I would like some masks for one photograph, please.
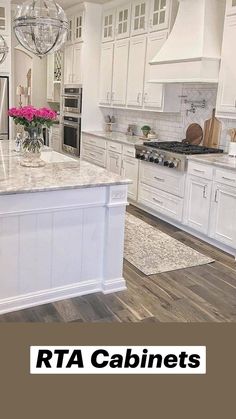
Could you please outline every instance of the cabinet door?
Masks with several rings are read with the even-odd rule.
[[[47,56],[47,101],[49,101],[49,102],[54,100],[54,54],[51,54]]]
[[[229,15],[236,14],[236,0],[227,0],[226,10],[226,14]]]
[[[226,18],[222,51],[221,67],[220,71],[218,92],[217,107],[217,111],[224,114],[228,115],[232,117],[236,117],[236,77],[234,57],[235,48],[236,30],[236,16],[231,16]]]
[[[117,41],[115,45],[114,51],[113,74],[112,100],[112,105],[123,106],[126,104],[127,79],[128,68],[129,46],[129,40],[125,40],[121,41]]]
[[[113,173],[120,175],[121,171],[121,154],[116,153],[114,152],[108,151],[107,156],[107,170]]]
[[[223,185],[219,184],[215,184],[213,190],[213,200],[211,216],[212,217],[211,228],[211,236],[218,241],[230,246],[236,248],[236,224],[235,220],[236,208],[236,189]]]
[[[143,96],[144,74],[145,67],[146,45],[146,37],[142,36],[140,37],[132,38],[130,42],[129,67],[128,73],[127,96],[127,105],[135,107],[142,107],[143,101]]]
[[[70,44],[73,42],[74,28],[74,17],[68,17],[68,23],[69,27],[67,35],[67,43]]]
[[[73,47],[73,65],[72,78],[72,82],[76,84],[82,84],[82,44],[75,44]]]
[[[115,24],[116,12],[113,8],[112,10],[105,11],[103,15],[102,37],[102,41],[105,42],[109,41],[113,41],[115,36]]]
[[[209,224],[209,217],[211,201],[212,183],[211,181],[207,181],[198,177],[189,176],[187,180],[187,186],[185,198],[185,223],[190,227],[205,234],[209,233],[208,232]]]
[[[7,54],[5,59],[1,65],[0,63],[0,72],[6,73],[10,73],[11,69],[10,68],[10,59],[11,55],[9,51],[8,54]],[[9,48],[10,48],[10,40],[8,36],[4,36],[4,38]],[[0,100],[1,102],[1,97]]]
[[[138,179],[138,162],[139,161],[134,158],[132,158],[124,157],[122,163],[122,173],[121,171],[122,176],[123,176],[128,179],[130,179],[134,182],[132,184],[128,186],[128,195],[132,200],[136,201],[137,199]]]
[[[113,58],[114,44],[112,43],[107,43],[109,44],[104,44],[102,47],[101,53],[100,74],[100,82],[99,103],[103,105],[110,105],[111,101],[112,84],[113,64]]]
[[[149,27],[151,31],[155,31],[160,30],[167,29],[169,25],[170,4],[170,0],[151,0],[150,15],[150,25]]]
[[[73,71],[73,46],[71,45],[65,47],[64,58],[64,82],[65,84],[69,84],[73,83],[72,79]]]
[[[130,35],[131,14],[131,4],[127,4],[127,5],[119,7],[116,12],[116,39],[120,39],[129,37]]]
[[[132,2],[132,7],[131,28],[131,35],[136,35],[144,33],[146,33],[148,28],[149,5],[149,0],[142,0],[144,1],[137,0],[139,1]]]
[[[75,42],[79,42],[83,41],[83,25],[84,15],[82,11],[81,13],[77,14],[74,19],[74,40]]]
[[[10,3],[8,6],[2,2],[0,2],[0,35],[5,35],[9,34],[10,30],[10,23],[11,19],[10,14]]]
[[[164,87],[162,84],[157,84],[149,83],[150,77],[150,62],[158,51],[161,49],[166,40],[168,35],[167,31],[159,32],[155,34],[148,35],[147,44],[146,64],[145,75],[144,100],[144,107],[149,108],[157,108],[161,109],[163,105],[163,101]]]

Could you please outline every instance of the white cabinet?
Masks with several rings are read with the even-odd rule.
[[[100,84],[99,99],[99,103],[102,105],[109,105],[111,102],[112,87],[113,65],[113,60],[114,44],[112,43],[108,43],[103,45],[102,46],[101,54],[100,71]]]
[[[219,78],[219,82],[217,104],[217,114],[223,117],[236,118],[236,77],[234,57],[235,53],[236,26],[236,15],[234,16],[230,16],[226,18],[225,25],[222,52],[221,66]]]
[[[149,8],[149,0],[145,0],[141,1],[139,0],[135,0],[137,1],[132,2],[132,7],[131,28],[131,35],[137,35],[142,34],[147,32],[148,28]]]
[[[121,166],[122,158],[121,154],[112,151],[108,151],[107,156],[107,170],[113,173],[120,175],[121,173]]]
[[[130,43],[129,66],[128,73],[127,96],[127,105],[134,107],[142,107],[143,101],[143,93],[144,75],[145,67],[146,45],[146,36],[138,36],[140,37],[135,37],[131,39]]]
[[[11,20],[10,11],[10,1],[8,6],[7,4],[6,6],[6,2],[0,2],[0,35],[6,35],[10,34],[10,24]]]
[[[134,158],[130,157],[123,157],[122,164],[122,168],[121,175],[124,177],[133,181],[133,183],[129,185],[128,190],[128,197],[134,201],[138,200],[137,199],[138,183],[138,165],[139,161]]]
[[[131,3],[129,3],[129,4],[121,6],[122,7],[117,8],[116,15],[116,39],[120,39],[125,38],[130,36],[131,15]]]
[[[213,200],[211,216],[211,237],[218,241],[230,246],[231,247],[236,248],[236,224],[235,220],[236,208],[236,189],[219,183],[215,183],[213,189]]]
[[[149,27],[150,31],[155,31],[160,30],[167,29],[169,25],[169,18],[170,12],[171,0],[151,0],[150,11],[150,25]]]
[[[229,15],[236,14],[236,0],[227,0],[226,7],[226,15]]]
[[[60,125],[55,125],[53,126],[52,126],[50,134],[50,140],[49,144],[52,149],[57,152],[61,152],[61,146],[62,148],[61,140],[61,136],[60,134],[61,130]]]
[[[103,17],[102,34],[102,41],[105,42],[109,41],[113,41],[115,37],[115,27],[116,11],[117,10],[114,9],[110,10],[104,11]]]
[[[112,105],[117,106],[125,106],[126,104],[127,79],[128,69],[129,45],[129,40],[125,39],[126,40],[116,41],[114,51],[113,73],[112,96]]]
[[[162,47],[166,40],[168,35],[167,30],[159,33],[153,34],[148,36],[147,43],[146,65],[145,74],[144,98],[144,108],[162,108],[163,103],[163,99],[164,87],[162,84],[157,84],[149,83],[150,77],[150,65],[149,63],[154,56]]]
[[[83,26],[84,14],[85,13],[81,12],[77,14],[76,15],[74,18],[74,42],[81,42],[83,39]]]
[[[184,223],[190,227],[204,234],[208,234],[209,222],[209,218],[211,202],[212,181],[207,180],[200,178],[196,176],[188,176],[186,189],[185,200],[186,204],[184,214]]]
[[[73,44],[75,45],[70,45],[65,47],[64,60],[64,83],[67,84],[82,84],[82,44]]]
[[[83,11],[81,11],[75,14],[75,16],[69,16],[68,18],[69,28],[67,36],[67,43],[70,44],[83,41],[83,29],[84,17],[84,13]]]
[[[59,50],[56,53],[48,55],[47,58],[47,101],[50,102],[60,102],[60,86],[61,82],[62,60],[62,54]]]

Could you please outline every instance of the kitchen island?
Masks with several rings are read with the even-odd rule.
[[[122,275],[123,271],[123,257],[125,214],[127,202],[127,189],[130,181],[84,161],[76,160],[52,151],[42,152],[42,158],[48,163],[42,168],[27,168],[20,166],[20,157],[12,149],[11,143],[0,141],[0,308],[0,313],[3,313],[58,300],[96,292],[109,293],[125,289],[126,285]]]

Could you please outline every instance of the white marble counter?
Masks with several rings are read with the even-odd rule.
[[[43,151],[42,158],[48,163],[42,168],[27,168],[20,166],[20,156],[12,150],[12,144],[1,141],[0,146],[0,306],[0,314],[28,307],[95,292],[109,293],[127,289],[123,275],[123,263],[125,216],[127,201],[128,180],[91,164],[51,151]]]
[[[120,143],[128,145],[132,145],[143,144],[143,140],[139,138],[141,137],[135,136],[129,136],[123,133],[117,132],[112,132],[110,133],[102,131],[83,131],[85,134],[92,135],[94,136],[103,138],[103,139],[115,141]]]
[[[200,163],[209,164],[216,167],[219,167],[236,171],[236,159],[235,157],[231,157],[227,154],[221,154],[219,155],[205,155],[189,156],[188,159],[190,161],[195,161]]]
[[[41,168],[28,168],[20,166],[20,155],[13,150],[14,144],[7,141],[0,141],[0,194],[4,194],[47,191],[65,189],[87,188],[117,185],[125,185],[131,183],[130,181],[99,167],[78,159],[74,159],[59,153],[49,150],[42,152],[42,159],[46,161],[46,166]]]

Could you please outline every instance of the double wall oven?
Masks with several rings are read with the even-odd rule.
[[[81,123],[82,101],[82,86],[69,87],[65,86],[62,98],[63,104],[63,117],[62,121],[63,125],[63,142],[62,146],[63,150],[71,154],[79,156],[80,154],[81,130]]]

